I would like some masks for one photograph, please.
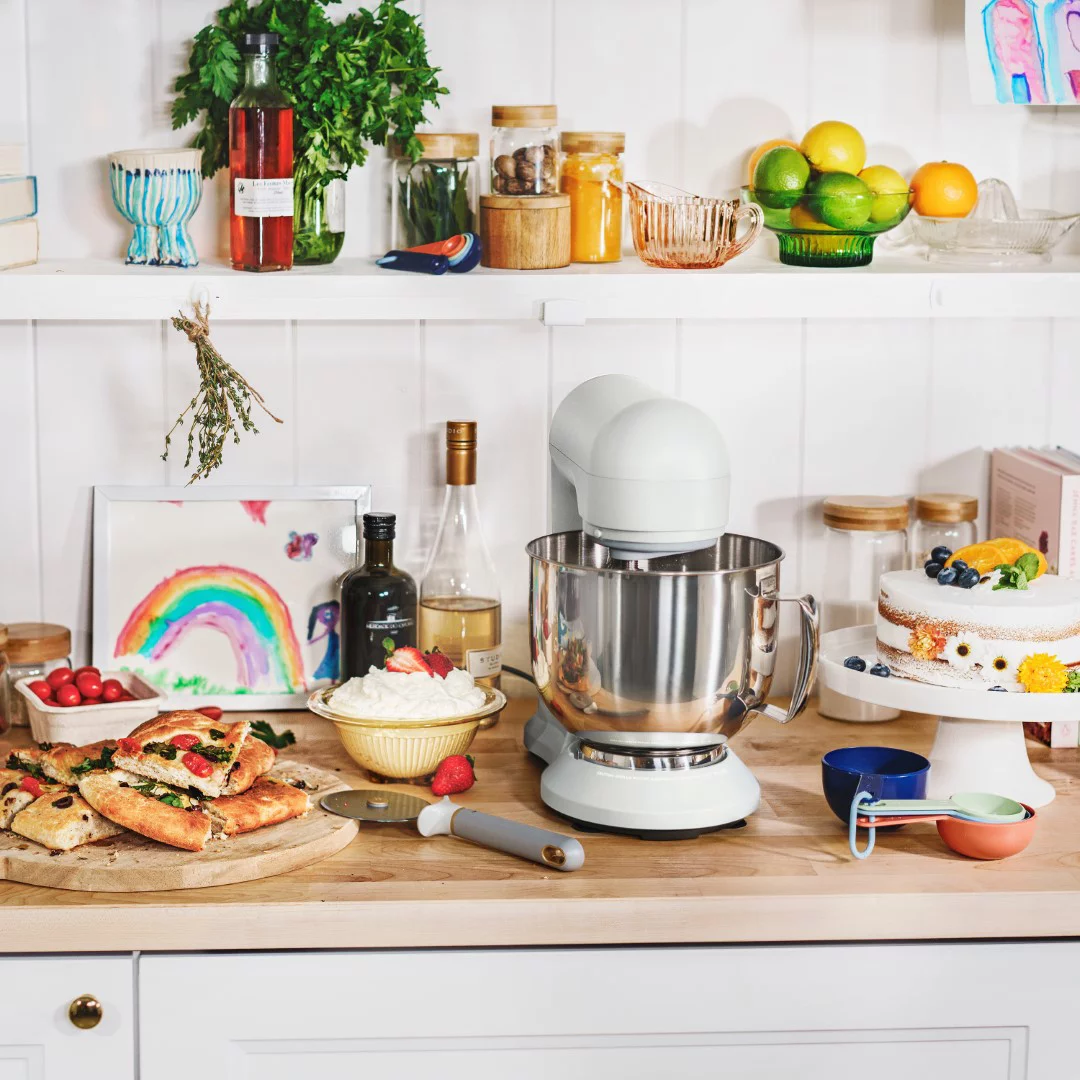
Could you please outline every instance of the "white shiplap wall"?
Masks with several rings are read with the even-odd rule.
[[[374,483],[376,506],[400,512],[404,560],[419,566],[440,503],[440,424],[453,415],[480,420],[482,497],[490,540],[504,584],[510,655],[521,663],[527,582],[523,543],[546,528],[546,423],[569,388],[591,375],[622,370],[700,403],[724,425],[735,469],[732,527],[774,539],[790,551],[784,590],[820,588],[820,498],[832,492],[908,492],[944,484],[975,490],[985,481],[985,447],[1011,442],[1078,441],[1077,321],[639,321],[547,330],[537,324],[219,324],[214,338],[286,422],[229,451],[221,483]],[[432,127],[485,132],[492,102],[558,101],[564,126],[626,129],[628,174],[719,194],[739,184],[748,148],[768,136],[797,136],[818,118],[846,118],[865,131],[874,158],[905,168],[946,156],[1013,183],[1024,203],[1070,207],[1080,195],[1080,110],[973,107],[967,99],[960,0],[533,0],[414,0],[450,92]],[[165,324],[0,323],[0,416],[5,466],[0,479],[0,621],[42,617],[74,626],[79,660],[88,650],[90,488],[95,484],[183,482],[181,463],[159,461],[161,437],[194,386],[190,346]],[[207,0],[110,0],[107,16],[93,0],[0,0],[0,141],[27,141],[40,184],[43,256],[121,256],[128,232],[108,203],[102,159],[110,149],[184,141],[168,127],[169,83],[184,62],[185,42],[212,14]],[[372,254],[388,246],[385,157],[377,150],[349,182],[346,254]],[[208,186],[192,231],[204,257],[224,251],[224,191],[220,178]]]

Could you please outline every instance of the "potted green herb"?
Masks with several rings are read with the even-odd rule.
[[[369,144],[384,145],[392,132],[412,161],[419,158],[422,148],[413,131],[424,119],[424,108],[448,91],[438,83],[438,69],[429,65],[425,35],[417,19],[399,6],[399,0],[383,0],[372,10],[362,7],[334,22],[325,9],[340,0],[232,0],[194,38],[187,71],[176,79],[172,121],[176,129],[194,120],[202,119],[192,144],[202,149],[202,173],[209,178],[228,163],[228,110],[242,76],[239,47],[245,33],[266,31],[280,34],[277,70],[279,83],[294,103],[294,263],[331,263],[340,251],[345,234],[332,204],[350,167],[365,163]]]

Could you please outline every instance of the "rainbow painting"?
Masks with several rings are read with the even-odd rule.
[[[217,632],[227,640],[236,661],[238,686],[252,693],[299,693],[306,688],[303,659],[289,610],[279,593],[263,578],[251,571],[228,565],[200,565],[181,569],[162,580],[144,596],[128,617],[115,643],[115,658],[137,656],[160,662],[178,642],[195,629],[206,629]]]

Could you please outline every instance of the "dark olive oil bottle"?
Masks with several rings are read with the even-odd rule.
[[[412,577],[393,565],[393,544],[396,528],[396,515],[389,513],[368,513],[363,516],[364,563],[343,577],[341,588],[341,680],[366,675],[371,666],[383,668],[387,653],[384,640],[390,638],[395,647],[415,646],[417,639],[417,587]]]

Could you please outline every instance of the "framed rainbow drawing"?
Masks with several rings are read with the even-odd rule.
[[[95,488],[94,502],[93,595],[93,657],[98,667],[132,670],[167,693],[170,708],[210,704],[232,709],[274,709],[302,707],[310,691],[337,678],[339,653],[337,581],[356,561],[360,517],[370,506],[370,487],[288,488]]]

